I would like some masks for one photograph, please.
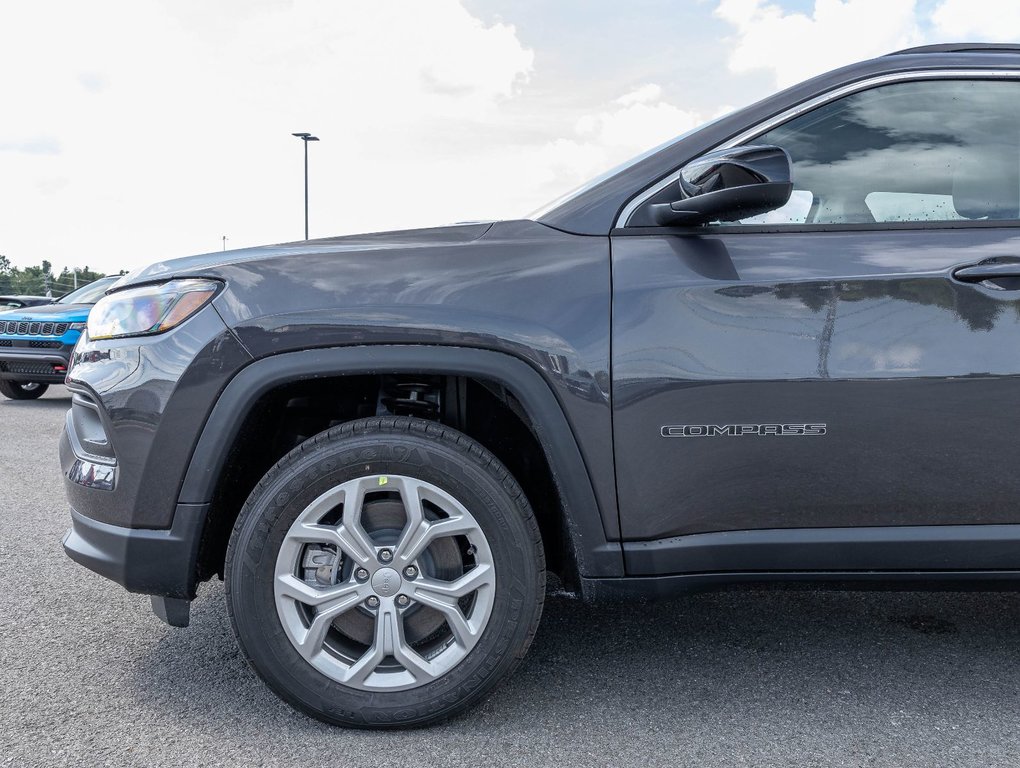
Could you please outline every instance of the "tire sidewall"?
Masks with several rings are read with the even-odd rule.
[[[0,379],[0,392],[9,399],[18,400],[32,400],[37,399],[43,395],[48,389],[49,385],[45,383],[34,382],[22,382],[3,379]],[[33,390],[25,390],[24,385],[32,383],[36,383],[37,387]]]
[[[384,725],[389,723],[407,725],[440,717],[464,707],[491,688],[523,656],[532,635],[544,592],[539,583],[543,569],[537,538],[526,523],[531,511],[512,478],[502,468],[483,461],[484,451],[464,453],[440,441],[412,433],[364,433],[319,441],[312,450],[289,455],[267,477],[268,483],[257,488],[243,510],[227,567],[229,605],[240,643],[257,671],[275,691],[292,703],[318,717],[347,724]],[[289,527],[310,502],[329,489],[359,477],[379,474],[406,475],[441,487],[472,512],[491,548],[496,578],[494,601],[488,623],[475,647],[454,669],[422,687],[394,692],[361,690],[339,684],[312,667],[290,643],[277,613],[273,584],[278,553]]]

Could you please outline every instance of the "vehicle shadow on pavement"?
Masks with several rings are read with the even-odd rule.
[[[206,585],[194,605],[190,629],[166,631],[134,668],[138,699],[153,715],[231,742],[236,755],[253,754],[268,762],[312,758],[328,745],[331,755],[370,760],[384,743],[387,760],[422,761],[424,748],[439,762],[471,764],[496,754],[509,765],[588,757],[579,764],[734,764],[736,753],[754,754],[757,765],[831,754],[853,764],[879,755],[900,765],[932,765],[968,746],[980,752],[1004,744],[1012,753],[1020,687],[1020,595],[1013,593],[910,593],[765,590],[706,593],[664,602],[590,606],[562,596],[549,598],[535,643],[517,673],[488,699],[453,721],[425,730],[381,733],[335,729],[294,713],[266,689],[241,658],[226,617],[221,584]]]

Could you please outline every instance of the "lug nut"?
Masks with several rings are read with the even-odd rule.
[[[401,606],[407,606],[410,602],[408,596],[401,594],[396,599],[397,604]]]
[[[380,603],[379,598],[375,596],[371,596],[367,598],[366,603],[369,608],[377,608]]]
[[[355,578],[361,581],[367,580],[369,576],[369,572],[363,568],[358,568],[355,573]]]
[[[404,573],[405,577],[411,579],[415,578],[418,574],[418,570],[415,566],[411,565],[405,568]]]
[[[383,562],[389,562],[393,559],[393,554],[391,550],[387,549],[384,549],[379,552],[379,559]]]

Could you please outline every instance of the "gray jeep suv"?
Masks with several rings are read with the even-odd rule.
[[[185,627],[198,582],[220,575],[240,648],[267,684],[296,708],[329,722],[361,726],[413,726],[449,716],[479,700],[522,661],[539,623],[548,569],[585,600],[644,597],[753,581],[1013,587],[1020,576],[1020,116],[1020,48],[966,44],[903,51],[814,78],[681,137],[525,219],[317,240],[158,262],[127,277],[93,308],[67,374],[73,401],[59,449],[73,521],[64,543],[71,558],[151,599],[160,618]]]

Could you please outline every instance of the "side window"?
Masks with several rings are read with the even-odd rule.
[[[902,222],[940,222],[1020,219],[1020,82],[991,80],[931,80],[888,85],[857,93],[804,114],[748,142],[781,146],[792,158],[795,190],[789,203],[781,209],[731,224],[824,224]]]

